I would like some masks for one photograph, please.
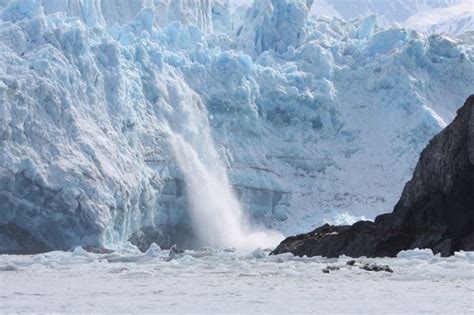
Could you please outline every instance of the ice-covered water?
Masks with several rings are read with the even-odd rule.
[[[181,313],[192,314],[213,313],[224,314],[243,313],[247,314],[328,313],[421,313],[468,314],[474,311],[473,297],[474,291],[474,256],[472,252],[460,252],[449,258],[436,257],[428,250],[413,250],[400,253],[397,258],[357,259],[355,266],[346,265],[350,258],[326,259],[320,257],[306,258],[295,257],[289,254],[268,257],[266,250],[242,251],[204,249],[196,251],[190,251],[170,257],[169,252],[154,247],[145,254],[138,253],[131,249],[119,253],[101,255],[88,253],[79,248],[71,252],[54,252],[33,256],[0,256],[0,313],[32,312],[37,313],[65,312],[72,313]],[[365,263],[388,264],[394,273],[364,271],[357,266]],[[321,271],[329,265],[341,268],[326,274]]]
[[[311,0],[257,0],[251,8],[231,12],[221,1],[195,0],[178,1],[118,0],[89,1],[7,0],[0,3],[0,219],[23,228],[50,249],[67,249],[80,245],[110,246],[144,235],[167,247],[183,238],[191,239],[190,235],[199,220],[211,223],[198,224],[201,241],[209,241],[208,232],[219,234],[219,243],[238,234],[238,218],[248,218],[250,224],[278,230],[285,234],[305,232],[324,223],[346,223],[364,217],[370,219],[393,208],[425,144],[450,120],[474,87],[474,48],[469,37],[425,36],[397,26],[386,29],[378,27],[376,18],[348,21],[310,16]],[[211,216],[225,208],[226,231]],[[235,206],[234,192],[243,214]],[[1,243],[15,248],[15,241]],[[183,173],[189,167],[202,170]],[[182,164],[184,155],[193,157]],[[194,183],[207,177],[207,182]]]

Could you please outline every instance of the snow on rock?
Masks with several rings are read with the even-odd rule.
[[[421,11],[413,15],[404,22],[404,27],[415,29],[421,32],[430,34],[439,33],[446,33],[456,35],[460,35],[467,32],[474,32],[474,4],[470,1],[461,1],[455,5],[447,7],[437,8],[433,8]]]
[[[97,1],[40,1],[8,0],[0,6],[0,220],[10,222],[30,232],[37,241],[56,249],[66,249],[80,245],[107,246],[122,244],[131,238],[143,240],[144,251],[154,242],[163,247],[177,245],[190,246],[193,218],[189,212],[189,183],[173,149],[172,132],[187,140],[202,159],[207,149],[215,150],[215,155],[203,162],[208,168],[216,161],[225,167],[244,212],[251,224],[278,229],[287,234],[309,230],[325,222],[349,221],[389,211],[398,198],[404,183],[410,175],[418,154],[432,136],[453,119],[456,108],[472,91],[474,86],[474,55],[472,43],[437,35],[425,39],[414,32],[397,28],[383,30],[374,26],[372,18],[347,22],[337,19],[313,19],[307,15],[312,1],[294,0],[259,0],[250,8],[237,9],[233,14],[226,4],[208,0],[154,1],[109,0]],[[204,129],[212,139],[204,142],[198,137]]]

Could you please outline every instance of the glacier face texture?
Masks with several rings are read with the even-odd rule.
[[[174,134],[186,139],[205,161],[208,142],[217,155],[202,163],[223,163],[244,212],[252,224],[280,230],[285,234],[302,232],[325,223],[348,223],[362,217],[372,218],[391,209],[413,169],[416,158],[430,138],[454,118],[456,108],[474,89],[474,54],[472,38],[452,38],[436,35],[428,37],[401,28],[379,29],[374,17],[348,22],[337,19],[315,19],[309,15],[312,0],[257,0],[252,7],[231,11],[226,4],[210,0],[151,1],[113,0],[92,1],[2,0],[0,9],[0,222],[51,249],[65,249],[78,245],[110,246],[131,240],[145,248],[153,241],[165,247],[175,243],[192,247],[193,231],[189,209],[190,183],[178,163],[172,140]],[[4,230],[0,230],[1,251],[20,251],[23,243]],[[213,141],[201,141],[202,130],[208,129]]]
[[[376,14],[379,25],[389,27],[394,24],[399,24],[406,28],[412,29],[425,34],[445,33],[458,36],[466,32],[474,32],[474,7],[471,0],[314,0],[310,12],[314,16],[338,17],[347,20],[358,18],[364,18]],[[231,8],[252,4],[254,0],[230,0]]]

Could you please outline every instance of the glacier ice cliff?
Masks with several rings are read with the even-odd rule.
[[[474,32],[474,7],[471,0],[314,0],[309,13],[314,16],[325,16],[330,18],[335,17],[347,20],[364,18],[376,14],[378,23],[385,27],[389,27],[394,24],[409,28],[425,34],[445,33],[458,36],[466,32]],[[254,0],[231,0],[229,3],[232,9],[245,5],[251,5]]]
[[[433,135],[452,120],[458,105],[474,90],[474,55],[472,39],[435,35],[426,37],[402,28],[381,29],[373,17],[347,22],[339,19],[315,18],[308,15],[312,1],[294,0],[258,0],[250,7],[230,10],[228,4],[210,0],[97,0],[93,1],[1,0],[0,6],[0,227],[10,227],[0,231],[3,252],[21,250],[23,243],[11,237],[13,229],[50,249],[65,249],[78,245],[110,246],[131,240],[145,249],[153,241],[166,248],[175,243],[191,247],[195,238],[190,211],[192,184],[184,173],[173,145],[173,134],[188,139],[194,150],[208,164],[223,163],[249,224],[280,230],[285,234],[308,230],[324,222],[345,223],[386,212],[397,199],[414,166],[415,158]],[[201,142],[202,130],[209,130],[211,141]],[[215,155],[207,150],[211,142]]]

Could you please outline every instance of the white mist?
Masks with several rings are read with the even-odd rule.
[[[200,245],[223,248],[234,247],[241,249],[254,249],[258,247],[266,248],[276,246],[284,238],[281,233],[269,230],[251,228],[247,219],[243,214],[238,200],[233,191],[224,165],[220,159],[212,138],[205,108],[201,106],[200,99],[195,96],[181,103],[180,113],[174,113],[179,115],[179,119],[175,118],[167,128],[170,141],[177,163],[184,176],[190,209],[190,213],[194,231],[197,236]]]

